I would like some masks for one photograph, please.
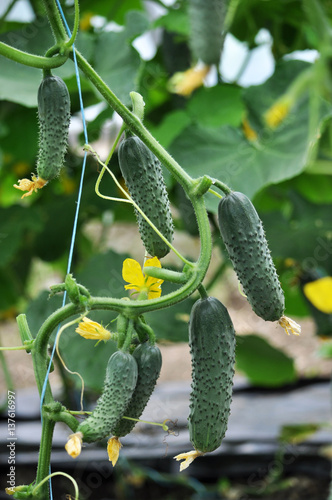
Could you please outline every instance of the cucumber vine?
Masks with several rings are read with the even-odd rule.
[[[59,11],[56,0],[43,0],[44,5],[54,38],[54,44],[43,57],[27,53],[0,42],[0,54],[19,63],[43,70],[44,76],[50,74],[51,69],[59,67],[66,63],[68,59],[76,59],[79,68],[112,109],[118,113],[123,120],[123,125],[106,162],[102,163],[97,153],[89,145],[85,145],[85,150],[95,155],[102,168],[96,183],[96,194],[106,199],[131,203],[152,229],[179,258],[183,264],[183,270],[179,272],[149,265],[144,268],[144,274],[151,283],[165,280],[180,285],[174,292],[148,300],[148,293],[142,289],[136,300],[130,299],[126,300],[109,297],[91,296],[84,286],[76,283],[71,275],[67,275],[65,283],[52,287],[52,293],[67,291],[70,302],[52,313],[41,326],[35,338],[31,335],[25,314],[18,315],[17,321],[23,346],[32,356],[36,382],[40,396],[47,376],[48,346],[52,332],[70,319],[72,323],[88,316],[90,311],[107,310],[118,313],[117,331],[118,347],[122,358],[134,359],[130,353],[135,351],[137,344],[154,346],[154,335],[150,327],[145,323],[144,314],[173,306],[199,290],[204,305],[208,295],[202,284],[210,263],[212,248],[210,224],[204,201],[204,194],[209,191],[219,198],[227,197],[232,190],[220,180],[211,178],[206,175],[193,179],[156,140],[143,124],[144,104],[141,97],[132,92],[133,112],[122,103],[75,46],[79,23],[79,1],[75,0],[75,15],[72,35],[68,35]],[[149,218],[134,196],[128,195],[118,183],[108,165],[111,156],[124,130],[139,138],[151,154],[156,156],[182,186],[195,211],[201,244],[199,257],[195,263],[182,256],[172,243]],[[76,434],[78,423],[73,413],[54,400],[49,382],[47,382],[43,403],[42,418],[42,432],[36,479],[33,485],[16,487],[11,493],[16,498],[49,498],[48,479],[54,426],[57,421],[62,421],[69,427],[76,437],[71,443],[72,456],[77,453],[81,437]],[[83,436],[89,434],[89,442],[105,436],[109,431],[104,427],[100,433],[95,429],[93,434],[88,421],[97,422],[98,418],[104,411],[102,407],[106,399],[108,407],[110,401],[105,397],[92,415],[79,426],[79,431]],[[100,185],[105,172],[109,173],[127,197],[121,200],[101,194]],[[122,413],[118,419],[112,414],[118,428],[132,428],[131,424],[118,423],[123,415],[134,420],[139,417],[135,407],[130,416]],[[160,369],[159,364],[153,373],[150,387],[152,391]],[[131,393],[137,380],[130,379]],[[131,395],[128,395],[122,406],[126,408]],[[140,389],[146,400],[150,396]],[[75,485],[75,499],[79,494]],[[232,373],[234,367],[229,367],[228,373]],[[204,451],[212,449],[206,444]],[[105,379],[105,389],[110,383]],[[217,193],[213,188],[218,189],[222,194]],[[118,430],[118,434],[123,435],[122,430]],[[216,432],[218,442],[220,432]],[[112,364],[112,375],[115,370]]]

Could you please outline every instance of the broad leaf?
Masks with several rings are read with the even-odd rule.
[[[265,387],[278,387],[295,381],[297,377],[295,372],[294,361],[288,356],[280,350],[274,347],[262,338],[253,334],[251,335],[245,335],[241,336],[237,335],[236,358],[236,368],[247,376],[252,384]]]
[[[148,25],[143,15],[139,13],[132,12],[127,17],[127,25],[126,29],[120,32],[106,32],[101,34],[97,40],[95,52],[95,69],[118,98],[126,104],[130,104],[130,98],[129,93],[136,89],[136,83],[137,75],[140,65],[140,58],[135,49],[131,46],[130,41],[147,29]]]
[[[264,129],[256,142],[248,142],[241,129],[228,126],[224,126],[216,128],[207,127],[200,124],[190,126],[177,137],[170,148],[170,152],[187,172],[194,177],[199,177],[202,173],[202,165],[204,165],[204,173],[217,178],[229,185],[232,189],[240,191],[251,197],[265,186],[295,177],[305,168],[309,159],[314,145],[317,140],[326,121],[332,114],[332,106],[322,99],[318,101],[318,119],[315,124],[310,123],[310,103],[309,98],[302,97],[296,104],[284,122],[276,129],[272,131]],[[276,73],[271,79],[262,85],[250,88],[246,92],[246,98],[250,97],[254,106],[258,106],[258,113],[262,114],[285,89],[284,77],[287,73],[289,80],[297,76],[300,70],[308,66],[292,61],[277,68]],[[210,195],[206,198],[209,210],[216,211],[218,200]],[[210,114],[214,115],[214,109],[211,105]]]

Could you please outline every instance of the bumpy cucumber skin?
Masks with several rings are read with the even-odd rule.
[[[163,177],[161,165],[157,158],[137,136],[129,136],[122,141],[119,147],[119,165],[127,187],[133,199],[149,218],[165,238],[171,243],[174,231],[168,196]],[[153,257],[155,256],[159,258],[163,257],[169,252],[169,248],[154,231],[140,213],[136,211],[140,234],[144,245],[148,253]]]
[[[249,302],[254,312],[267,321],[277,321],[284,315],[284,295],[270,254],[262,223],[252,203],[243,193],[233,192],[223,197],[219,204],[218,213],[220,232],[237,275]]]
[[[37,169],[38,177],[48,181],[58,176],[63,165],[68,142],[68,133],[70,121],[70,96],[66,85],[61,78],[54,76],[46,76],[42,81],[38,90],[38,98],[39,134],[39,152],[37,164]]]
[[[89,443],[103,439],[111,434],[124,414],[129,403],[135,388],[137,380],[137,364],[135,359],[128,353],[118,351],[113,353],[108,362],[103,392],[101,396],[98,400],[97,405],[92,414],[83,422],[78,427],[76,432],[82,432],[83,436],[83,441]]]
[[[235,333],[233,325],[227,310],[217,298],[209,297],[204,299],[199,299],[193,306],[190,318],[189,333],[189,339],[192,361],[192,389],[190,397],[190,408],[189,423],[190,439],[196,450],[204,453],[212,451],[219,447],[227,429],[231,401],[235,359]]]
[[[139,419],[147,404],[154,389],[161,370],[162,360],[160,349],[156,345],[152,345],[148,342],[145,342],[137,347],[133,354],[138,366],[138,376],[135,390],[125,412],[124,416]],[[124,436],[131,432],[137,422],[132,420],[122,419],[114,430],[114,435],[118,437]]]
[[[226,13],[226,0],[189,0],[189,17],[191,29],[190,34],[190,46],[193,54],[196,58],[201,60],[208,65],[218,64],[220,59],[224,39],[223,30],[224,21]]]

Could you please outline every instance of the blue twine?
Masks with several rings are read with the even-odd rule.
[[[84,177],[86,164],[87,152],[85,152],[83,160],[78,196],[75,214],[72,234],[67,267],[67,274],[70,273],[77,230],[78,219],[83,188]],[[84,108],[81,87],[80,79],[74,44],[73,45],[73,55],[79,98],[85,143],[88,143],[88,138]],[[51,367],[55,352],[57,339],[61,325],[59,323],[50,359],[42,389],[40,403],[41,421],[42,423],[42,408]],[[71,33],[59,0],[56,0],[57,5],[69,37],[71,36]],[[50,499],[53,500],[52,485],[51,478],[49,478]],[[63,308],[66,302],[67,292],[65,291],[63,297],[62,306]],[[51,473],[51,469],[50,467],[49,473]]]

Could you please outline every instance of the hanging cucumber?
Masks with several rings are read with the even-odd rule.
[[[173,225],[168,196],[162,172],[161,164],[157,158],[141,140],[135,136],[128,136],[121,142],[118,153],[120,169],[130,194],[133,199],[140,208],[168,241],[171,242],[173,238]],[[165,256],[169,251],[169,247],[155,232],[140,213],[136,211],[140,234],[144,245],[149,255],[160,258]]]
[[[223,197],[219,204],[218,213],[220,232],[237,275],[249,302],[255,313],[267,321],[273,321],[280,320],[284,313],[284,296],[269,250],[262,223],[252,203],[244,194],[237,192],[232,192]]]
[[[192,361],[192,389],[190,397],[190,408],[189,423],[190,439],[196,451],[203,453],[210,452],[219,447],[227,429],[231,401],[235,359],[235,333],[233,325],[227,310],[217,298],[209,297],[197,301],[192,308],[189,327],[189,339]]]
[[[39,143],[39,150],[37,164],[37,176],[32,173],[32,179],[21,179],[13,186],[22,191],[28,191],[21,197],[23,198],[30,195],[45,186],[47,182],[58,176],[63,166],[65,153],[67,149],[69,125],[70,125],[70,99],[67,87],[63,80],[57,76],[47,75],[42,81],[38,90]]]
[[[98,400],[97,405],[92,414],[83,422],[78,427],[76,431],[83,433],[83,441],[89,443],[103,439],[112,433],[125,413],[127,407],[132,397],[137,381],[137,363],[133,356],[128,353],[117,351],[110,358],[108,362],[103,392],[101,396]]]
[[[125,416],[136,419],[140,417],[147,404],[154,389],[160,373],[162,361],[160,349],[155,345],[150,344],[150,342],[146,342],[138,346],[133,353],[133,358],[137,361],[138,373],[137,383],[134,392],[125,412]],[[136,421],[123,418],[114,429],[113,434],[118,437],[124,436],[131,432],[137,422]]]
[[[226,11],[226,0],[189,0],[190,41],[190,47],[195,58],[199,59],[207,65],[219,64],[224,38],[223,30]]]
[[[70,99],[67,87],[63,80],[57,76],[48,75],[43,80],[40,85],[38,92],[38,112],[40,128],[39,150],[37,166],[37,171],[38,177],[47,181],[51,180],[59,175],[60,171],[63,166],[64,158],[67,148],[70,119]]]

